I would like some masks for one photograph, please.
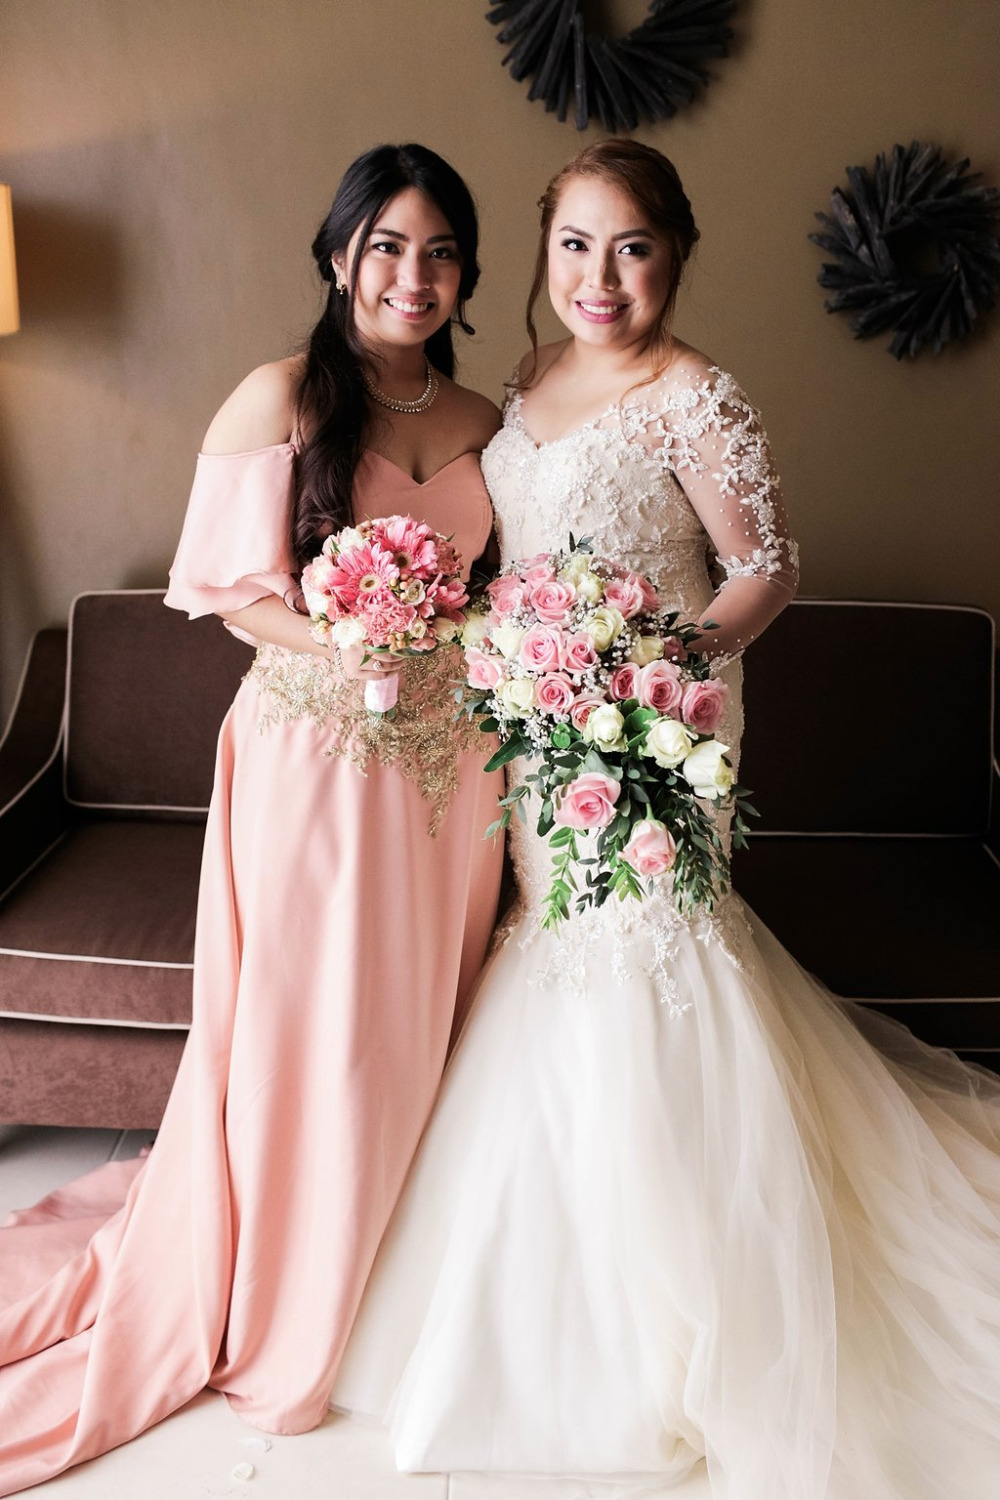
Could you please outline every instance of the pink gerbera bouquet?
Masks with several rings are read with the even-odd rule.
[[[554,850],[552,882],[544,903],[543,924],[552,928],[568,916],[575,895],[575,909],[601,905],[612,894],[640,899],[652,890],[652,878],[671,872],[675,903],[685,916],[710,909],[729,884],[729,863],[713,810],[734,809],[733,842],[739,848],[745,840],[745,791],[735,783],[727,745],[716,738],[729,691],[693,647],[707,626],[679,622],[677,611],[666,611],[649,579],[593,552],[589,540],[570,537],[569,549],[511,564],[488,585],[468,615],[462,634],[468,675],[461,697],[466,711],[502,741],[486,769],[490,771],[521,757],[538,764],[501,799],[502,812],[487,834],[508,826],[513,810],[524,820],[526,796],[534,790],[540,799],[537,828]],[[581,848],[580,835],[593,835]]]
[[[303,569],[302,590],[310,617],[310,632],[316,641],[342,647],[363,646],[365,662],[386,656],[422,654],[458,637],[468,596],[461,574],[461,561],[450,540],[407,514],[360,522],[326,538],[321,553]],[[365,704],[373,713],[392,711],[398,696],[398,673],[388,671],[383,679],[366,682]]]

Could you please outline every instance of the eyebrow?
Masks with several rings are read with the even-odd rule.
[[[397,240],[403,243],[409,243],[409,237],[402,233],[386,228],[375,226],[371,232],[372,236],[377,234],[389,238]],[[430,237],[425,243],[434,244],[445,242],[457,243],[457,237],[453,234],[444,234]]]
[[[612,241],[616,241],[641,237],[653,239],[653,234],[649,231],[641,228],[637,228],[611,236]],[[562,233],[572,233],[582,238],[592,238],[593,236],[587,232],[573,226],[565,225],[557,232]]]

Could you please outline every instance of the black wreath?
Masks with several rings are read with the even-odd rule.
[[[936,146],[913,142],[906,148],[895,144],[889,157],[878,154],[873,172],[860,166],[847,168],[849,190],[833,189],[830,214],[816,214],[825,230],[808,238],[837,258],[837,264],[824,264],[817,280],[835,294],[824,304],[829,311],[851,311],[850,325],[856,338],[872,337],[890,329],[895,330],[888,351],[896,357],[914,356],[929,343],[938,353],[948,341],[966,336],[979,316],[994,305],[1000,281],[998,190],[977,184],[981,174],[968,174],[968,158],[949,166]]]
[[[570,91],[574,93],[574,124],[581,131],[595,117],[611,132],[633,131],[641,119],[652,121],[672,117],[711,77],[701,64],[704,58],[726,55],[733,31],[723,23],[735,8],[737,0],[651,0],[649,17],[624,37],[611,39],[587,32],[579,0],[490,0],[489,23],[499,27],[498,40],[511,48],[502,60],[517,81],[532,75],[528,99],[544,99],[546,109],[566,121]]]

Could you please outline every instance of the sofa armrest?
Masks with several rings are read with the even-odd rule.
[[[62,761],[61,752],[67,646],[67,630],[54,628],[38,631],[30,648],[18,695],[5,735],[0,743],[0,896],[64,833],[69,817],[62,793]]]
[[[990,819],[986,842],[995,859],[1000,863],[1000,762],[994,759],[992,769]]]

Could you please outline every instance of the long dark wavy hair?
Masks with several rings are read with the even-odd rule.
[[[616,187],[633,200],[653,231],[665,240],[670,250],[670,267],[664,305],[650,341],[655,355],[665,355],[670,345],[670,325],[684,266],[699,236],[689,201],[675,166],[662,153],[630,138],[609,138],[587,146],[552,178],[537,205],[541,211],[540,234],[534,275],[527,306],[526,325],[533,352],[532,367],[518,385],[523,388],[531,383],[537,363],[538,340],[533,311],[546,278],[549,237],[558,203],[565,187],[575,177],[592,177]]]
[[[417,188],[442,211],[456,237],[461,274],[455,321],[468,334],[475,332],[466,319],[466,306],[479,280],[477,216],[474,201],[463,179],[444,159],[423,145],[380,145],[359,156],[345,171],[328,214],[313,240],[312,252],[321,276],[330,286],[325,308],[309,338],[304,372],[297,396],[298,426],[309,433],[297,461],[296,495],[291,520],[291,546],[300,568],[315,554],[317,539],[352,522],[352,483],[366,443],[370,420],[361,373],[362,361],[371,357],[356,328],[354,304],[360,261],[377,218],[388,201],[405,188]],[[426,355],[438,371],[451,378],[455,365],[451,320],[426,340]],[[332,256],[346,253],[351,237],[361,229],[349,274],[347,294],[338,294],[333,279]]]

